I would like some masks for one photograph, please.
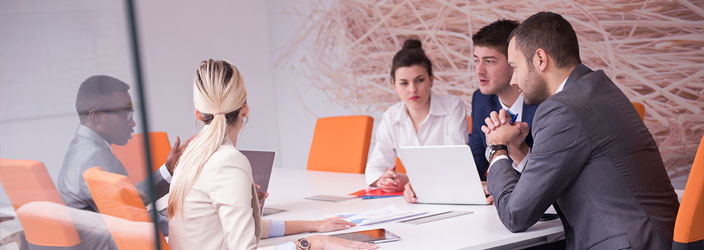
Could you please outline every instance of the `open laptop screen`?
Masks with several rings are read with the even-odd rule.
[[[253,177],[254,183],[261,186],[257,191],[263,192],[267,192],[270,178],[275,157],[275,152],[271,151],[263,151],[241,150],[241,152],[246,156],[250,163],[252,170]],[[260,211],[264,202],[260,202]]]

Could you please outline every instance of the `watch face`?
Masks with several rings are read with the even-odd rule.
[[[310,248],[310,244],[308,240],[307,242],[307,239],[299,239],[299,247],[301,247],[303,249],[308,249]]]
[[[492,150],[491,146],[487,146],[485,152],[485,157],[487,161],[489,161],[491,157],[492,151]]]

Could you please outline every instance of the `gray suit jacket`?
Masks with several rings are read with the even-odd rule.
[[[80,124],[76,131],[76,135],[69,147],[69,149],[65,156],[58,180],[58,189],[66,205],[71,207],[98,212],[97,208],[87,187],[82,175],[85,170],[97,166],[102,167],[105,171],[127,176],[127,171],[121,163],[112,152],[107,142],[97,133],[91,129]],[[154,189],[157,198],[164,196],[169,190],[169,184],[157,170],[152,175],[155,185]],[[147,183],[143,181],[136,185],[139,192],[146,204],[150,204],[150,200],[147,198]]]
[[[96,205],[87,187],[82,175],[85,170],[97,166],[102,167],[105,171],[127,176],[127,171],[121,163],[112,152],[107,142],[97,133],[91,129],[80,124],[76,131],[76,136],[72,141],[66,154],[64,160],[57,183],[59,192],[63,200],[67,206],[79,209],[98,212]],[[169,182],[161,175],[160,171],[156,171],[151,175],[155,184],[154,189],[157,199],[163,196],[169,192]],[[135,185],[146,206],[151,204],[148,194],[148,186],[145,180]],[[159,211],[157,220],[160,227],[165,235],[168,235],[168,225],[167,218],[164,211]]]
[[[580,64],[573,70],[562,91],[548,98],[537,108],[532,129],[534,144],[530,152],[525,158],[526,166],[519,178],[508,160],[500,160],[490,167],[488,175],[488,189],[495,199],[495,205],[502,223],[513,232],[523,231],[535,224],[546,209],[554,202],[564,224],[567,249],[670,249],[675,219],[679,204],[655,142],[629,100],[602,71],[594,71]]]

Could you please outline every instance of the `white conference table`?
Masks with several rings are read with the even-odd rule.
[[[495,207],[491,205],[445,205],[407,204],[402,197],[371,199],[362,199],[358,198],[337,202],[319,201],[304,199],[306,197],[323,194],[328,195],[343,196],[366,187],[363,175],[274,168],[268,189],[269,195],[264,207],[284,209],[288,211],[265,216],[265,218],[284,220],[319,220],[335,214],[350,212],[361,212],[385,207],[394,204],[401,210],[437,212],[448,211],[472,211],[473,213],[417,225],[402,223],[394,221],[365,226],[358,226],[347,230],[324,233],[331,234],[379,228],[384,228],[401,237],[400,241],[378,244],[381,249],[518,249],[548,243],[564,238],[563,228],[559,219],[543,222],[539,222],[523,233],[510,233],[499,220]],[[260,246],[275,245],[315,234],[299,234],[289,236],[273,238],[260,241]]]

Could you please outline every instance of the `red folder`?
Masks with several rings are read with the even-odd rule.
[[[348,194],[350,195],[358,197],[367,196],[403,196],[403,192],[385,192],[378,188],[373,189],[367,188],[368,189],[364,189]]]

